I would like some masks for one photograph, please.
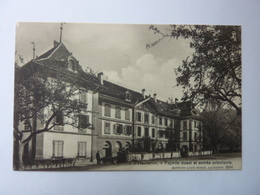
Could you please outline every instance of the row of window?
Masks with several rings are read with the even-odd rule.
[[[132,127],[131,125],[127,125],[123,126],[122,124],[113,124],[113,134],[120,135],[120,134],[127,135],[131,135],[132,133]],[[105,122],[105,126],[104,133],[107,134],[111,134],[111,123],[107,122]]]
[[[64,157],[64,141],[62,141],[54,140],[53,143],[53,157]],[[86,157],[87,155],[87,142],[80,141],[79,143],[78,141],[78,147],[77,156],[80,157]]]
[[[165,118],[164,117],[164,121],[162,117],[159,117],[159,125],[161,125],[173,127],[174,125],[174,120],[172,119],[173,120]]]
[[[111,117],[111,105],[107,104],[105,106],[105,116]],[[115,110],[115,118],[121,119],[121,109],[120,107],[116,107]],[[125,120],[130,120],[130,109],[125,109]]]
[[[87,104],[87,90],[81,89],[79,91],[79,102],[86,104]],[[58,80],[54,78],[48,78],[50,84],[54,86],[56,86],[58,84]],[[66,89],[64,88],[63,90],[65,91]]]
[[[173,138],[173,134],[174,132],[172,131],[158,130],[158,138]],[[156,136],[156,132],[155,128],[152,128],[151,136],[149,133],[149,128],[145,128],[144,131],[144,135],[145,137],[152,136],[150,137],[155,138]],[[139,137],[143,136],[141,134],[142,130],[141,132],[141,127],[137,127],[137,136]]]
[[[141,134],[142,131],[141,129],[143,129],[141,127],[137,127],[137,136],[140,137],[142,136],[142,132]],[[149,128],[144,128],[144,136],[148,137],[149,135],[150,137],[149,132]],[[155,137],[155,130],[156,129],[152,128],[152,133],[151,137]]]
[[[173,120],[174,122],[173,118],[172,120],[170,119],[159,117],[159,125],[164,126],[162,125],[167,126],[173,127]],[[143,119],[142,118],[143,114],[141,112],[137,112],[136,115],[136,121],[141,122],[142,122]],[[145,123],[149,123],[150,122],[149,117],[149,113],[144,113],[144,121]],[[151,117],[151,124],[155,124],[155,120],[156,118],[153,114]]]
[[[125,135],[129,136],[132,135],[132,127],[131,125],[113,124],[113,134],[118,135]],[[148,126],[147,128],[146,126],[144,129],[144,136],[149,137],[147,136],[156,137],[156,132],[155,128],[152,128],[152,130],[151,135],[150,135]],[[158,137],[161,138],[165,137],[168,138],[171,136],[171,132],[169,131],[159,130],[158,133]],[[111,123],[109,122],[105,122],[104,134],[111,134]],[[142,136],[142,127],[138,126],[137,129],[137,136],[140,137]]]
[[[136,121],[140,122],[145,121],[143,122],[148,123],[150,122],[149,113],[145,113],[137,112],[135,115]],[[173,120],[165,118],[159,117],[159,125],[161,125],[173,127]],[[107,104],[105,106],[105,116],[111,117],[111,105]],[[121,119],[121,108],[119,107],[115,107],[115,118]],[[130,109],[125,109],[125,120],[130,120]],[[156,118],[153,114],[151,117],[151,124],[155,124],[155,120]],[[144,121],[143,118],[143,114],[144,116]],[[164,120],[164,125],[163,123]]]
[[[200,132],[199,134],[196,132],[194,132],[194,141],[199,140],[203,139],[202,138],[202,136]],[[183,134],[182,139],[184,141],[188,141],[188,132],[183,132],[182,136]]]
[[[63,127],[65,123],[64,122],[64,114],[62,112],[58,112],[56,115],[55,120],[54,118],[54,123],[58,125],[54,126],[54,130],[63,130]],[[88,127],[90,123],[89,122],[89,117],[88,115],[84,115],[80,114],[77,119],[78,119],[78,128],[83,129],[87,128]],[[30,123],[27,121],[25,121],[24,124],[24,130],[30,130],[31,128]]]
[[[79,100],[82,104],[83,103],[87,104],[87,94],[85,90],[80,90],[79,95]]]
[[[187,121],[182,121],[183,126],[183,130],[187,130],[188,128],[188,122],[190,121],[185,120]],[[202,125],[202,123],[198,121],[194,121],[194,127],[196,128],[200,128]]]
[[[80,114],[79,116],[78,114],[78,128],[87,128],[89,124],[89,117],[88,115],[84,115]],[[64,125],[64,116],[62,112],[60,112],[56,115],[55,119],[55,123],[58,125]]]

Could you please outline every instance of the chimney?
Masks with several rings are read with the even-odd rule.
[[[103,72],[99,72],[101,73],[98,73],[98,78],[101,85],[103,85]]]
[[[154,101],[157,102],[157,98],[156,100],[157,94],[155,94],[157,93],[153,94]]]
[[[53,45],[54,43],[54,47],[56,47],[59,43],[59,41],[58,43],[55,39]]]
[[[142,95],[145,99],[145,89],[142,89]]]

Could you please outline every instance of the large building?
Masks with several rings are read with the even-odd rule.
[[[97,151],[99,151],[102,157],[107,157],[116,156],[119,150],[124,150],[135,152],[152,152],[156,153],[164,151],[201,151],[203,148],[203,137],[202,124],[191,102],[165,102],[157,99],[156,94],[150,95],[145,93],[145,89],[139,92],[112,83],[103,79],[103,73],[99,73],[97,76],[84,72],[78,61],[65,46],[62,42],[59,43],[55,41],[53,48],[35,59],[32,60],[18,69],[15,76],[26,79],[34,75],[40,76],[45,75],[50,82],[58,80],[62,80],[62,82],[75,83],[76,79],[79,93],[76,98],[82,105],[76,116],[77,126],[69,124],[67,118],[60,113],[53,119],[54,127],[50,130],[39,134],[26,146],[25,151],[28,157],[36,159],[65,158],[73,158],[89,160],[93,160]],[[28,122],[22,120],[18,126],[25,134],[28,129]],[[44,125],[37,119],[34,126],[35,131],[39,129]],[[42,112],[47,112],[46,108]]]
[[[78,123],[74,125],[67,120],[71,120],[61,112],[57,114],[51,123],[56,125],[50,130],[36,135],[25,147],[25,154],[28,158],[39,159],[62,158],[81,158],[86,159],[91,158],[93,145],[93,127],[88,124],[93,124],[93,109],[97,103],[96,99],[98,95],[95,90],[100,85],[96,82],[96,78],[85,73],[82,69],[78,62],[66,48],[63,43],[54,42],[54,47],[45,53],[35,59],[32,60],[20,68],[16,72],[16,79],[27,79],[35,75],[44,79],[50,83],[56,83],[58,80],[65,83],[76,84],[75,90],[76,97],[73,98],[79,100],[80,106],[79,110],[73,119]],[[46,121],[45,119],[51,116],[48,112],[52,114],[56,108],[46,107],[40,112],[43,112],[45,118],[35,117],[34,119],[21,121],[19,124],[19,129],[23,131],[25,135],[27,130],[29,136],[30,125],[34,131],[39,130],[44,127]]]

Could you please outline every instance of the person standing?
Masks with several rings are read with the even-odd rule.
[[[99,150],[96,154],[97,164],[100,164],[100,155]]]

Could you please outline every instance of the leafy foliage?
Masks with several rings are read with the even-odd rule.
[[[21,156],[23,152],[22,150],[25,144],[32,140],[36,135],[50,130],[57,126],[62,126],[66,124],[71,125],[79,129],[80,129],[78,118],[82,110],[86,110],[87,105],[79,101],[80,88],[75,78],[75,83],[71,79],[67,81],[65,77],[53,79],[41,73],[36,73],[27,78],[24,77],[24,72],[20,72],[18,66],[16,69],[15,88],[14,111],[14,137],[16,144],[19,149],[16,153],[20,155],[19,160],[20,162],[20,166],[22,166]],[[19,128],[21,124],[26,124],[27,129]],[[58,121],[57,118],[61,118]]]
[[[47,131],[60,124],[56,123],[55,122],[54,118],[62,112],[64,117],[70,118],[72,120],[66,120],[66,123],[75,126],[77,123],[76,115],[74,114],[80,112],[81,105],[77,97],[79,93],[79,89],[76,84],[71,83],[67,83],[58,79],[42,78],[36,74],[27,79],[16,79],[15,84],[15,92],[14,115],[14,127],[16,135],[21,135],[16,137],[24,143],[29,141],[34,136],[40,133]],[[19,122],[25,122],[29,125],[29,129],[26,133],[31,132],[30,136],[23,140],[23,133],[18,128]],[[34,119],[40,121],[43,127],[39,129],[33,129],[33,123]]]
[[[155,33],[161,35],[160,39],[151,44],[147,44],[146,47],[148,49],[154,46],[165,38],[186,39],[190,41],[190,47],[194,49],[193,55],[186,58],[179,67],[175,70],[177,77],[177,86],[182,86],[184,94],[182,99],[185,101],[189,99],[198,103],[205,103],[210,98],[226,103],[236,109],[239,116],[241,113],[241,26],[218,26],[194,25],[196,26],[184,25],[178,26],[174,25],[170,25],[170,33],[164,33],[156,27],[152,25],[149,29]]]
[[[216,154],[219,150],[223,149],[227,149],[231,151],[232,151],[236,149],[241,149],[241,115],[237,115],[235,111],[230,109],[225,109],[217,108],[219,109],[209,111],[205,111],[201,113],[201,115],[204,121],[204,149],[208,149],[213,150]]]

